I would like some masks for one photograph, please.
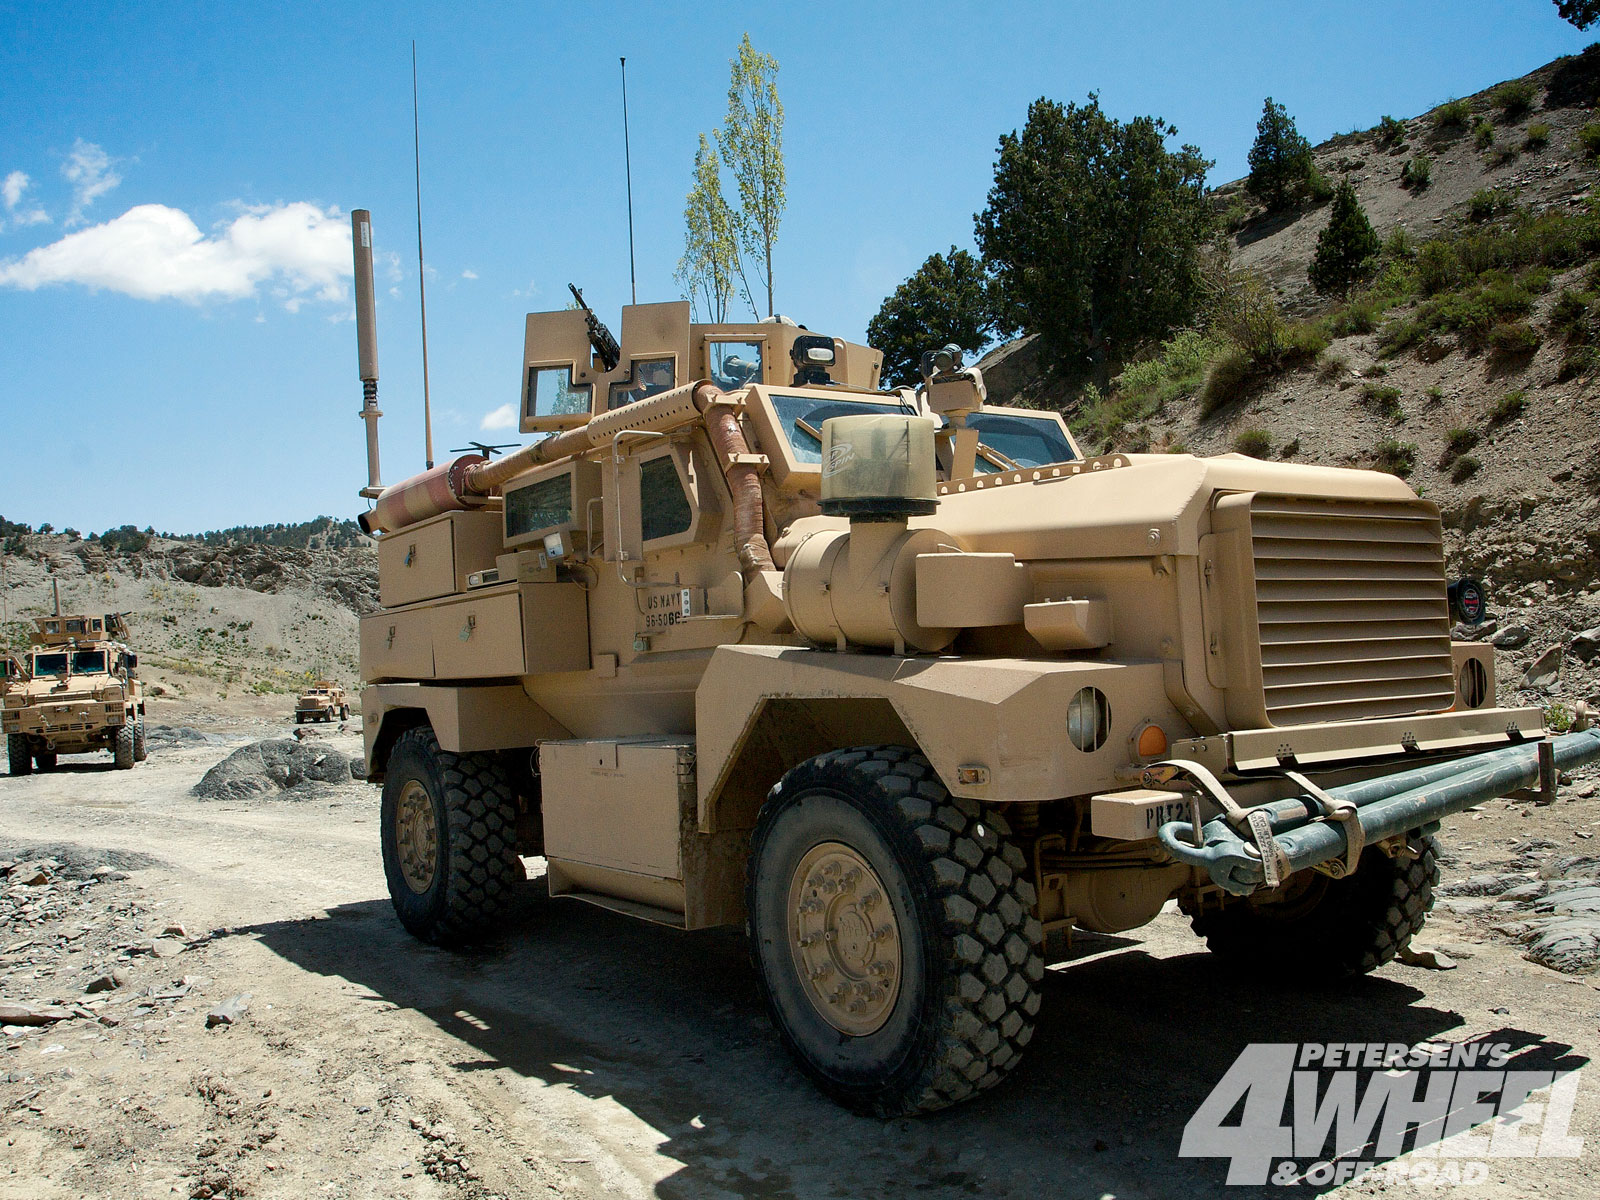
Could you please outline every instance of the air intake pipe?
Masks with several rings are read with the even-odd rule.
[[[849,517],[849,530],[822,529],[800,540],[785,565],[782,593],[786,611],[796,631],[814,643],[888,648],[897,653],[939,651],[954,641],[957,629],[923,625],[917,618],[916,560],[920,555],[936,553],[954,540],[934,528],[909,529],[908,518],[936,511],[934,423],[926,418],[886,415],[830,418],[822,423],[822,509],[825,514]]]

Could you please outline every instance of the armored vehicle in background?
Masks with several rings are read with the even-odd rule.
[[[143,690],[137,675],[137,657],[125,643],[128,633],[123,614],[62,614],[58,603],[53,616],[35,618],[29,651],[15,672],[8,671],[0,685],[0,730],[5,736],[11,776],[55,769],[59,755],[110,750],[116,769],[128,769],[146,758]]]
[[[501,932],[527,856],[543,856],[548,891],[684,930],[743,925],[777,1029],[803,1070],[841,1104],[882,1116],[938,1109],[993,1084],[1015,1066],[1039,1015],[1047,933],[1138,929],[1175,898],[1218,955],[1317,978],[1369,971],[1389,961],[1422,924],[1439,871],[1431,832],[1444,815],[1600,754],[1594,732],[1546,742],[1541,709],[1497,707],[1491,648],[1454,640],[1438,510],[1392,474],[1186,454],[1083,454],[1058,414],[989,406],[981,378],[949,351],[927,357],[919,390],[881,391],[879,352],[785,323],[695,325],[686,303],[623,307],[619,340],[579,309],[526,316],[519,428],[543,438],[497,461],[470,453],[385,489],[370,442],[367,529],[379,537],[381,607],[360,625],[367,777],[382,784],[381,839],[389,891],[400,920],[421,939],[451,944]],[[358,291],[370,231],[356,212]],[[363,340],[370,418],[377,368]]]
[[[305,688],[297,699],[294,718],[296,724],[312,721],[330,722],[336,719],[347,720],[351,714],[346,691],[338,684],[325,680],[320,680]]]

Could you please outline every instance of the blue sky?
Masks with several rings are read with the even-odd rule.
[[[1021,125],[1031,99],[1081,100],[1093,89],[1114,116],[1160,115],[1213,159],[1212,184],[1240,177],[1265,95],[1284,103],[1313,142],[1512,78],[1593,40],[1560,20],[1550,0],[1381,4],[961,3],[685,4],[23,4],[0,3],[0,515],[94,531],[126,522],[180,531],[357,512],[364,467],[349,282],[348,210],[371,208],[378,251],[383,474],[390,483],[422,467],[410,61],[413,37],[419,53],[430,370],[437,456],[478,436],[485,415],[517,397],[523,313],[562,306],[571,279],[613,326],[629,291],[617,56],[627,54],[640,301],[677,298],[671,275],[682,246],[682,207],[698,133],[716,127],[726,106],[727,62],[743,32],[780,60],[789,205],[776,256],[778,307],[814,328],[857,340],[880,303],[930,252],[972,243],[972,215],[984,205],[998,136]]]

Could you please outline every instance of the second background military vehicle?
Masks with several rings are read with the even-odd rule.
[[[297,699],[293,719],[297,725],[311,720],[326,723],[336,720],[347,720],[351,714],[347,694],[342,686],[327,680],[318,680],[302,690]]]

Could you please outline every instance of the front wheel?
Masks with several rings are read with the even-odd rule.
[[[130,769],[135,765],[135,752],[134,729],[131,724],[125,724],[117,728],[113,749],[115,770]]]
[[[134,727],[134,757],[136,762],[144,762],[148,757],[145,718],[142,713],[136,716]]]
[[[54,771],[58,764],[58,752],[54,750],[38,751],[34,755],[34,759],[37,770],[44,772]]]
[[[516,851],[516,795],[502,763],[491,754],[443,752],[432,730],[422,726],[402,733],[390,753],[382,795],[381,838],[385,872],[392,903],[405,928],[423,940],[444,946],[479,940],[499,929],[526,874]]]
[[[1336,880],[1310,869],[1289,877],[1277,895],[1259,892],[1248,898],[1230,899],[1220,907],[1191,912],[1193,931],[1204,937],[1211,952],[1241,964],[1289,973],[1308,980],[1332,980],[1368,973],[1391,961],[1423,927],[1440,875],[1435,837],[1412,831],[1397,854],[1392,856],[1376,845],[1366,847],[1354,873]]]
[[[748,930],[761,983],[778,1031],[800,1066],[825,1093],[846,1107],[882,1118],[944,1108],[998,1082],[1016,1063],[1033,1033],[1043,972],[1034,888],[1023,876],[1026,864],[1002,817],[973,801],[951,798],[924,757],[908,747],[878,746],[830,752],[795,766],[773,790],[753,832],[747,888]]]
[[[7,735],[8,770],[11,776],[26,776],[33,772],[33,755],[25,735]]]

